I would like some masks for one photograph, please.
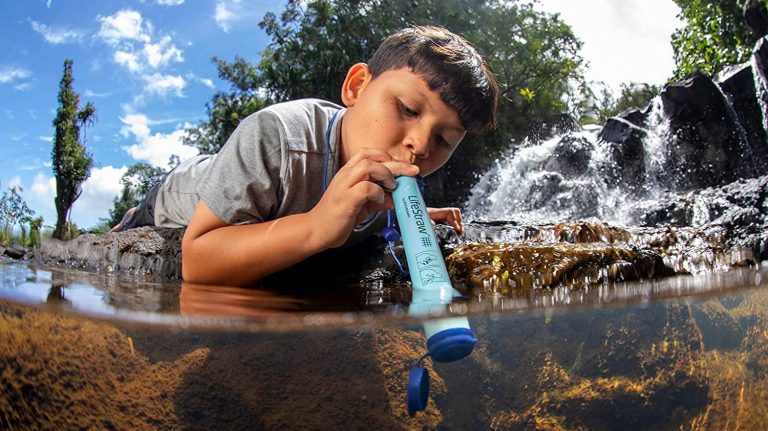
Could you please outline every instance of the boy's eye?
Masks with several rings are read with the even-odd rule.
[[[399,106],[402,113],[409,117],[414,117],[418,116],[418,112],[410,108],[401,101],[398,101]]]
[[[437,144],[442,147],[449,148],[451,147],[451,144],[441,136],[437,136],[436,139]]]

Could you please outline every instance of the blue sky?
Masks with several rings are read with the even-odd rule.
[[[0,0],[0,131],[0,191],[12,186],[22,186],[24,199],[37,214],[43,216],[47,225],[55,224],[54,196],[55,188],[50,159],[57,92],[65,58],[74,59],[74,87],[81,97],[81,104],[90,101],[96,106],[98,122],[87,130],[87,144],[95,163],[91,178],[83,185],[83,194],[73,207],[72,218],[81,228],[96,225],[100,217],[106,217],[113,198],[120,192],[119,178],[131,164],[142,161],[164,167],[172,153],[184,159],[195,154],[195,150],[180,144],[181,131],[205,118],[205,105],[216,91],[228,89],[228,85],[218,80],[211,58],[217,56],[230,61],[237,55],[255,63],[268,41],[257,24],[266,11],[281,11],[283,2],[255,0]],[[616,87],[623,81],[662,83],[672,70],[669,35],[678,23],[674,17],[678,10],[671,0],[542,0],[541,9],[559,13],[585,43],[583,55],[592,63],[587,77]]]

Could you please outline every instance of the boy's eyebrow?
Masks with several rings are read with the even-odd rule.
[[[419,90],[414,90],[411,94],[417,94],[428,105],[429,109],[435,111],[429,99],[426,94]],[[462,125],[456,126],[448,124],[448,126],[452,129],[458,134],[463,134],[468,131]],[[455,111],[456,110],[443,102],[446,106]],[[461,122],[461,119],[457,111],[456,113],[459,118],[459,122]]]

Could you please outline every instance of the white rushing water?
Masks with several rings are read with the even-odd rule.
[[[616,169],[612,144],[597,138],[601,128],[597,126],[585,126],[582,131],[563,133],[537,143],[527,141],[500,159],[495,166],[483,175],[471,192],[467,205],[468,219],[485,220],[512,220],[522,223],[554,223],[570,220],[594,218],[619,224],[631,224],[630,215],[631,208],[642,204],[643,200],[658,198],[669,186],[665,166],[668,155],[669,122],[663,114],[661,103],[658,97],[652,102],[646,129],[618,120],[646,135],[642,140],[644,176],[631,185],[637,191],[629,194],[625,187],[612,184],[606,173]]]

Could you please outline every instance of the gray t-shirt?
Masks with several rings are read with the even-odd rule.
[[[262,222],[309,211],[318,203],[324,191],[323,177],[326,170],[327,184],[338,170],[341,123],[345,110],[332,103],[316,99],[303,99],[270,106],[249,116],[241,122],[225,144],[217,154],[196,156],[183,162],[166,177],[159,190],[155,205],[155,225],[163,227],[183,227],[188,225],[198,201],[202,199],[215,215],[228,224],[245,224]],[[370,220],[355,229],[348,243],[355,242],[381,229],[386,222],[380,213],[375,220]]]

